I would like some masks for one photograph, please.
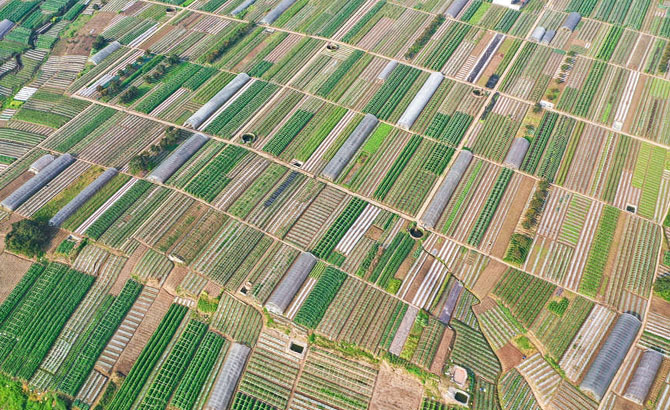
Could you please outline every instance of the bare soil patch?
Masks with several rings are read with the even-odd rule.
[[[472,291],[479,299],[485,298],[491,291],[502,275],[507,270],[507,266],[495,260],[491,260],[485,269],[483,270],[473,288]]]
[[[510,342],[495,352],[501,363],[503,371],[504,372],[516,366],[524,360],[523,355],[511,342]]]
[[[494,243],[491,254],[499,258],[504,257],[512,235],[522,215],[529,197],[533,191],[534,181],[529,177],[523,176],[518,188],[517,193],[511,206],[507,211],[500,231]]]
[[[393,368],[387,362],[382,362],[380,368],[377,378],[370,405],[370,410],[402,410],[415,409],[419,408],[422,398],[423,388],[419,381],[404,370],[399,368]]]
[[[670,319],[670,302],[668,302],[659,297],[654,295],[651,299],[650,311],[664,316]]]
[[[3,251],[0,255],[0,303],[4,302],[4,301],[32,264],[32,262],[14,255]],[[4,247],[4,243],[0,246]]]
[[[439,345],[433,361],[430,368],[430,371],[435,374],[441,375],[448,356],[451,350],[451,346],[455,333],[452,328],[446,328],[441,341]]]
[[[169,293],[177,297],[177,289],[189,271],[187,267],[182,265],[176,265],[169,274],[168,278],[166,280],[163,288]]]
[[[71,55],[89,55],[91,51],[93,42],[98,35],[102,33],[116,15],[116,13],[108,12],[97,12],[78,32],[76,37],[64,39],[58,42],[51,53],[56,56]]]
[[[406,295],[404,299],[408,301],[412,301],[417,292],[419,288],[423,282],[432,264],[435,259],[431,256],[428,256],[419,270],[415,276]]]
[[[126,262],[115,283],[114,286],[110,289],[110,293],[114,295],[118,295],[122,289],[126,281],[130,278],[133,267],[137,264],[148,248],[144,245],[140,244]]]
[[[134,335],[120,357],[115,370],[127,375],[140,353],[151,336],[158,326],[161,320],[169,308],[174,298],[164,290],[161,290],[159,294],[151,306],[148,312],[137,329]]]

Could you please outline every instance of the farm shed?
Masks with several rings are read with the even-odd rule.
[[[405,129],[409,129],[414,123],[440,85],[444,78],[442,74],[438,72],[434,72],[429,76],[398,121],[398,126]]]
[[[561,28],[565,28],[571,31],[574,31],[579,23],[581,19],[581,17],[580,13],[576,12],[571,12],[566,18]]]
[[[521,165],[530,146],[530,142],[525,138],[519,137],[514,139],[508,152],[503,163],[515,169],[519,169]]]
[[[421,218],[422,223],[427,227],[433,228],[437,222],[463,176],[472,160],[473,156],[470,151],[461,151],[443,181],[435,195],[429,204],[425,212]]]
[[[339,175],[376,126],[379,120],[372,114],[366,114],[365,116],[326,166],[322,172],[323,176],[332,180],[336,180]]]
[[[270,24],[277,20],[286,10],[294,4],[296,0],[283,0],[273,9],[262,19],[260,21],[261,24]]]
[[[121,44],[117,41],[113,41],[113,42],[109,44],[105,47],[89,58],[89,61],[96,65],[102,62],[106,58],[114,52],[121,48]]]
[[[654,381],[657,373],[663,361],[663,356],[661,353],[654,350],[648,350],[643,353],[628,387],[624,395],[627,398],[641,405],[643,405]]]
[[[55,158],[52,154],[45,154],[30,165],[30,171],[34,173],[38,173],[51,163]]]
[[[249,7],[250,6],[255,3],[256,0],[245,0],[233,10],[232,9],[231,15],[235,16],[239,14]]]
[[[547,30],[544,34],[540,42],[543,44],[548,44],[552,41],[556,34],[556,31],[554,30]]]
[[[385,81],[397,66],[398,65],[398,61],[394,60],[390,60],[387,64],[377,77],[378,80]]]
[[[14,27],[14,23],[11,21],[7,19],[3,19],[0,23],[0,39],[4,38],[5,35]]]
[[[244,369],[244,367],[250,353],[250,348],[240,343],[233,343],[213,386],[211,394],[204,409],[210,410],[219,409],[226,409],[230,404],[238,381]]]
[[[266,304],[267,309],[271,312],[277,314],[282,314],[286,309],[302,285],[317,262],[316,257],[308,252],[302,252],[293,265],[288,271],[282,280],[271,295]]]
[[[28,199],[75,161],[74,157],[67,152],[54,160],[36,175],[26,182],[0,203],[4,207],[12,211],[18,208],[24,202]]]
[[[540,42],[546,31],[546,29],[545,28],[541,26],[537,26],[533,31],[530,36],[530,39],[537,42]]]
[[[454,0],[450,5],[446,11],[445,14],[446,16],[454,18],[459,14],[468,2],[468,0]]]
[[[58,227],[77,211],[82,206],[111,179],[119,172],[114,168],[110,168],[103,173],[86,187],[74,198],[56,213],[49,221],[50,226]]]
[[[639,319],[631,314],[627,313],[623,313],[616,322],[613,329],[600,350],[580,385],[581,389],[592,393],[595,398],[600,401],[607,390],[612,380],[624,359],[639,330],[641,323]]]
[[[251,79],[246,73],[240,73],[230,82],[225,86],[205,104],[186,120],[184,125],[197,129],[202,124],[224,104],[239,90]]]
[[[175,172],[196,152],[210,139],[206,136],[197,132],[184,142],[157,167],[150,174],[147,179],[151,181],[163,183]]]

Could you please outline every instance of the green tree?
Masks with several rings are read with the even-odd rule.
[[[654,285],[654,293],[666,301],[670,301],[670,275],[666,275],[658,278]]]
[[[22,254],[30,257],[41,256],[43,253],[51,237],[52,230],[46,221],[40,221],[25,219],[12,224],[12,230],[5,236],[5,244],[7,249],[13,252]]]

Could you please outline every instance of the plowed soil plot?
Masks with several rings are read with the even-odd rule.
[[[120,357],[116,369],[123,374],[127,375],[142,350],[151,336],[158,326],[161,320],[168,310],[174,298],[165,291],[162,290],[151,306],[147,314],[142,321],[134,335]]]
[[[652,297],[650,311],[652,312],[660,314],[666,317],[670,317],[670,303],[665,301],[657,296]]]
[[[0,253],[0,303],[2,303],[14,288],[31,265],[31,262],[5,252]]]
[[[507,209],[503,223],[492,249],[492,254],[497,257],[502,258],[504,255],[508,246],[511,235],[512,235],[517,224],[522,215],[523,210],[534,185],[532,178],[522,178],[511,207]]]
[[[430,369],[431,372],[437,374],[442,374],[447,357],[450,351],[450,347],[454,336],[454,331],[450,328],[446,328],[441,341],[439,345],[431,366]]]
[[[35,175],[29,171],[25,171],[2,189],[0,191],[0,200],[3,200],[9,196],[13,192]]]
[[[498,350],[496,354],[500,360],[504,372],[514,367],[523,361],[523,354],[514,346],[510,342]]]
[[[67,55],[89,55],[94,41],[97,36],[104,31],[107,26],[116,15],[116,13],[108,12],[98,12],[81,28],[73,38],[68,38],[58,42],[52,51],[52,55],[60,56]]]
[[[381,365],[373,393],[369,409],[372,410],[397,410],[418,409],[421,402],[423,388],[418,381],[403,370],[392,368],[387,362],[383,361]]]
[[[488,295],[500,277],[506,270],[507,266],[492,259],[490,262],[480,275],[472,291],[479,299],[482,299]]]

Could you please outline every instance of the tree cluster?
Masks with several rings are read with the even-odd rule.
[[[538,184],[538,187],[535,192],[533,198],[530,203],[523,220],[522,225],[524,229],[530,229],[536,225],[538,217],[543,210],[546,199],[548,192],[549,186],[549,182],[545,180],[541,180]]]
[[[164,136],[158,143],[153,145],[146,151],[139,154],[132,158],[129,164],[130,171],[135,174],[149,171],[157,165],[158,159],[164,152],[172,150],[178,145],[181,136],[179,129],[172,127],[168,127]]]
[[[411,59],[416,56],[421,49],[427,44],[430,39],[435,33],[440,26],[444,23],[445,19],[445,15],[439,14],[441,15],[436,16],[416,40],[413,45],[409,48],[404,57],[407,59]]]
[[[217,45],[217,47],[205,55],[205,61],[210,64],[215,62],[217,60],[230,48],[234,45],[241,39],[249,33],[255,27],[255,23],[248,23],[239,29],[229,37]]]
[[[5,245],[7,250],[32,258],[43,254],[51,238],[52,230],[47,221],[41,221],[25,219],[12,224],[12,230],[5,236]]]
[[[666,275],[658,278],[654,284],[654,293],[658,296],[667,301],[670,301],[670,275]]]

